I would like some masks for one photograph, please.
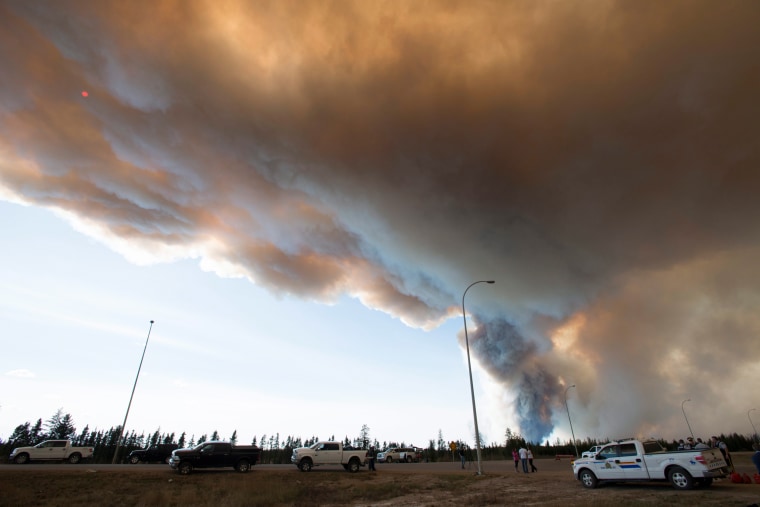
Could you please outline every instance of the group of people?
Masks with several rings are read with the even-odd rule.
[[[694,437],[688,437],[685,442],[684,439],[680,439],[678,443],[678,450],[704,449],[709,449],[711,445],[705,444],[701,438],[697,438],[695,442]],[[712,437],[712,438],[717,440],[716,437]]]
[[[518,466],[521,462],[522,464],[523,473],[529,473],[529,466],[530,468],[530,473],[539,471],[535,466],[533,460],[534,459],[533,454],[530,448],[522,447],[518,450],[513,448],[512,454],[515,466],[515,472],[519,472]]]
[[[728,449],[727,445],[716,436],[712,436],[710,440],[710,444],[705,443],[701,438],[697,438],[696,441],[690,435],[686,440],[680,439],[678,443],[678,450],[689,450],[693,449],[698,450],[703,449],[716,448],[720,450],[725,460],[729,467],[733,468],[732,458]]]

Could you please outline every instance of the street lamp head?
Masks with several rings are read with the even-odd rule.
[[[489,280],[485,282],[489,284],[493,284],[496,282],[493,280]]]
[[[154,322],[154,320],[150,320],[150,324],[153,324]]]
[[[574,384],[569,387],[574,388],[577,386]]]

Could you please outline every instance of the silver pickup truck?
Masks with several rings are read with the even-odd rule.
[[[9,460],[17,464],[24,464],[30,461],[46,460],[65,461],[74,464],[79,463],[81,460],[91,458],[94,451],[94,447],[81,447],[73,446],[71,440],[48,440],[33,446],[16,448],[12,450]]]
[[[315,466],[326,465],[342,465],[345,470],[352,472],[357,472],[361,467],[366,465],[367,455],[367,451],[363,449],[355,449],[352,447],[345,446],[340,442],[317,442],[311,446],[294,449],[291,458],[291,462],[304,472],[309,471]]]

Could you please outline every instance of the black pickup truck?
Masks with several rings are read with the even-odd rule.
[[[147,463],[153,461],[164,462],[168,464],[172,453],[174,450],[178,449],[178,445],[174,444],[155,444],[144,449],[134,450],[128,455],[128,462],[132,464],[143,462]]]
[[[172,469],[177,470],[182,474],[190,474],[194,468],[216,468],[231,467],[240,472],[248,472],[256,463],[260,456],[261,449],[256,446],[244,446],[234,445],[229,442],[209,441],[198,445],[193,448],[173,450],[169,463]]]

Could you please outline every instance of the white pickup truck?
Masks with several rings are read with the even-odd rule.
[[[327,465],[342,465],[345,470],[352,472],[357,472],[359,468],[366,465],[367,456],[367,451],[362,449],[355,449],[349,446],[344,447],[341,442],[317,442],[311,446],[294,449],[291,458],[291,462],[297,466],[300,470],[306,472],[311,470],[314,466]]]
[[[77,447],[73,446],[70,440],[48,440],[34,446],[14,448],[10,455],[9,460],[17,464],[24,464],[30,461],[43,460],[54,460],[67,461],[73,464],[79,463],[83,459],[91,458],[94,451],[94,447]]]
[[[712,449],[677,451],[667,451],[656,441],[623,440],[618,442],[611,442],[603,446],[594,457],[577,459],[572,463],[574,476],[587,488],[595,488],[599,482],[648,481],[668,481],[677,489],[685,490],[698,486],[708,487],[714,479],[727,476],[730,471],[719,449]]]
[[[583,458],[590,458],[596,456],[597,453],[601,450],[603,446],[601,445],[598,445],[594,446],[588,450],[583,452],[581,456]]]
[[[409,463],[421,461],[422,450],[417,448],[411,447],[401,448],[403,447],[391,447],[377,454],[377,462],[382,463],[403,462]]]

